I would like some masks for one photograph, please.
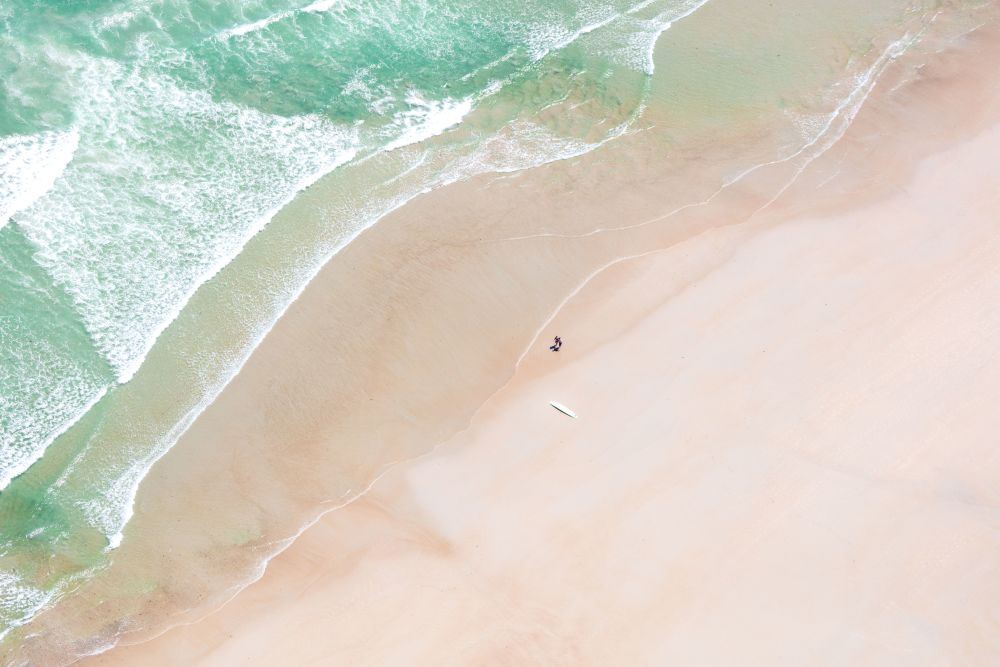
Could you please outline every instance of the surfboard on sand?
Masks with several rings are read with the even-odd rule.
[[[577,414],[565,406],[559,403],[554,401],[550,401],[550,405],[559,411],[572,418],[577,419]]]

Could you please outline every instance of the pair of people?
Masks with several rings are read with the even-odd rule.
[[[559,336],[555,336],[553,345],[548,348],[553,351],[559,351],[562,345],[562,340]]]

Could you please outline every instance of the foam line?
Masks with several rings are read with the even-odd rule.
[[[410,105],[410,109],[398,113],[395,118],[394,129],[399,132],[399,136],[385,145],[381,150],[386,152],[417,143],[438,135],[459,124],[472,109],[473,103],[471,97],[460,100],[444,100],[440,102],[425,99],[419,93],[411,92],[406,98],[406,102]]]
[[[70,428],[95,405],[100,401],[107,392],[107,388],[105,387],[97,391],[88,402],[83,405],[70,417],[65,420],[53,430],[51,434],[22,456],[20,461],[0,472],[0,491],[7,487],[14,479],[25,472],[36,462],[42,458],[50,445],[61,435]]]

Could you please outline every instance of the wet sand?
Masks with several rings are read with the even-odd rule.
[[[1000,418],[992,403],[1000,388],[999,319],[991,305],[1000,301],[1000,179],[994,166],[1000,139],[994,32],[979,31],[964,52],[923,68],[916,80],[873,98],[845,137],[770,205],[771,177],[743,185],[669,230],[651,225],[639,233],[505,242],[476,237],[488,224],[451,246],[422,245],[401,221],[432,215],[446,198],[452,215],[520,211],[503,197],[530,190],[515,179],[465,185],[429,196],[350,247],[321,274],[226,391],[160,464],[136,507],[150,517],[172,502],[183,507],[162,519],[164,530],[178,530],[177,519],[232,504],[226,487],[197,496],[207,480],[190,471],[227,469],[248,496],[289,494],[297,474],[309,484],[310,456],[295,457],[296,448],[367,437],[373,448],[347,450],[344,477],[362,497],[327,514],[271,562],[264,577],[216,612],[136,646],[121,646],[82,665],[372,664],[988,664],[996,661],[999,457],[993,445]],[[377,282],[391,274],[398,289],[368,309],[324,297],[324,289],[348,279]],[[361,385],[367,393],[341,396],[344,378],[327,376],[338,353],[367,354],[373,347],[384,351]],[[331,344],[348,311],[379,323],[380,339]],[[569,217],[564,202],[557,186],[533,203],[536,216]],[[389,467],[366,491],[389,451],[404,455],[441,441],[433,453]],[[319,488],[301,488],[287,500],[287,512],[304,516]],[[522,312],[525,321],[556,311],[533,342],[510,316]],[[515,333],[485,347],[468,343],[477,328]],[[567,404],[581,417],[573,421],[548,406],[550,399]],[[567,342],[557,355],[545,348],[555,333]],[[273,466],[272,488],[262,485],[259,469]],[[632,254],[643,254],[594,274],[593,269]],[[413,378],[424,378],[426,391],[413,392]],[[398,400],[395,413],[372,405]],[[350,498],[330,498],[327,510]],[[540,279],[552,290],[530,289]]]

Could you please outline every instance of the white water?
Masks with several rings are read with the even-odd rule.
[[[63,132],[50,131],[31,135],[19,135],[0,137],[0,227],[4,226],[14,214],[26,208],[49,191],[69,163],[79,143],[79,132],[74,128]]]
[[[390,131],[398,137],[387,143],[382,150],[389,151],[420,142],[438,135],[459,124],[472,109],[473,103],[471,99],[434,101],[426,99],[416,92],[411,92],[406,96],[406,101],[410,108],[396,114]]]
[[[295,192],[356,155],[356,132],[315,116],[279,117],[213,99],[207,93],[182,89],[166,79],[125,70],[114,62],[74,58],[65,64],[79,78],[81,93],[77,108],[81,137],[76,157],[53,188],[21,213],[19,225],[37,250],[36,260],[71,297],[95,345],[124,383],[134,374],[153,342],[183,306],[195,289],[239,253],[242,247]],[[187,135],[200,137],[198,143],[183,144]]]

